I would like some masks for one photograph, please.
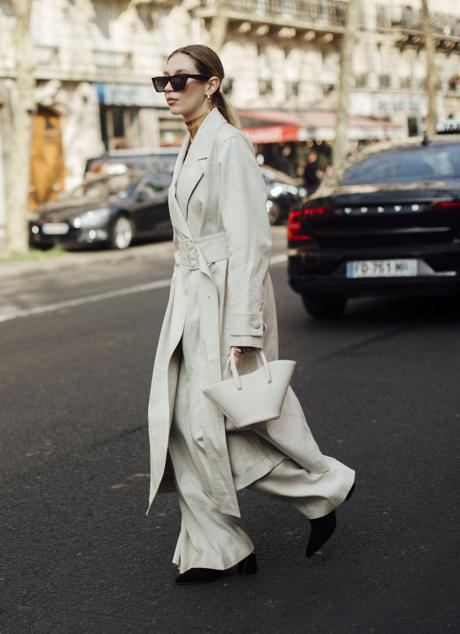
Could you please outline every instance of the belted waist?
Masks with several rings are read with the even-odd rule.
[[[219,260],[228,259],[228,249],[226,240],[225,231],[208,235],[194,240],[177,235],[175,236],[174,241],[176,249],[174,255],[177,263],[191,270],[199,269],[199,257],[197,248],[197,244],[208,264]]]

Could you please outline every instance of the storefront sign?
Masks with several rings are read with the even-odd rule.
[[[97,87],[99,103],[107,106],[162,107],[166,107],[165,96],[155,92],[152,86],[139,84],[135,85],[121,84],[104,84],[98,83]]]
[[[274,143],[279,143],[302,140],[306,138],[305,130],[295,125],[282,125],[278,126],[272,126],[250,127],[242,128],[241,131],[247,135],[253,143],[259,144]]]

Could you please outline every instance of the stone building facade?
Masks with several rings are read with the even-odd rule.
[[[33,4],[32,33],[35,47],[37,120],[33,156],[54,156],[56,177],[53,192],[71,187],[81,180],[86,159],[107,149],[179,144],[184,130],[182,119],[171,116],[162,95],[152,90],[150,76],[161,73],[169,51],[191,42],[208,44],[220,52],[226,72],[224,88],[250,131],[265,143],[276,125],[298,142],[333,138],[334,111],[337,95],[340,41],[345,28],[347,1],[338,0],[36,0]],[[354,84],[351,97],[351,134],[354,139],[387,136],[395,138],[420,131],[426,114],[425,65],[419,0],[363,0],[354,56]],[[460,117],[460,5],[458,0],[431,0],[439,77],[438,117]],[[12,150],[9,137],[14,101],[14,74],[15,54],[13,42],[14,17],[11,0],[0,0],[0,158],[0,228],[5,221],[3,164]]]

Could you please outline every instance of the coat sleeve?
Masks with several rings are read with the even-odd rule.
[[[219,210],[226,235],[229,252],[226,300],[230,322],[230,345],[262,347],[264,325],[263,321],[264,281],[270,264],[271,237],[270,226],[266,209],[266,189],[265,182],[253,151],[246,140],[236,135],[221,141],[218,153],[219,171]]]

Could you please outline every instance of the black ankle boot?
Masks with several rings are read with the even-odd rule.
[[[306,550],[306,557],[309,558],[331,537],[336,527],[336,515],[334,510],[326,515],[316,519],[310,520],[311,530],[310,536]],[[355,484],[354,482],[345,499],[346,500],[350,500],[355,488]]]
[[[331,537],[336,527],[336,515],[334,510],[328,514],[319,518],[314,519],[310,519],[311,531],[306,550],[306,557],[309,558]]]
[[[256,556],[254,552],[253,552],[244,559],[238,563],[238,574],[253,574],[257,573],[258,568],[257,563]]]
[[[220,577],[228,574],[230,570],[220,570],[205,568],[192,568],[178,575],[174,581],[178,584],[195,584],[211,582]],[[235,566],[237,574],[255,574],[257,571],[257,563],[254,551],[241,561]]]
[[[219,570],[204,568],[192,568],[179,575],[175,579],[175,584],[194,584],[205,583],[210,582],[215,580],[222,575],[223,571]]]

